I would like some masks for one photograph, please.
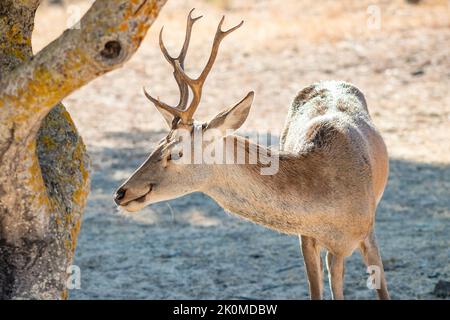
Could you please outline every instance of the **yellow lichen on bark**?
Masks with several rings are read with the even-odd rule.
[[[82,215],[89,191],[89,163],[84,145],[69,114],[59,102],[68,95],[90,81],[109,71],[119,67],[134,54],[166,0],[97,0],[81,21],[81,30],[74,29],[68,30],[31,59],[31,35],[35,10],[39,4],[39,0],[1,0],[0,6],[0,145],[0,230],[8,230],[9,234],[0,233],[0,257],[9,257],[6,263],[0,258],[0,268],[8,277],[0,277],[0,299],[21,298],[67,298],[68,293],[65,287],[66,269],[72,262]],[[33,261],[32,266],[23,267],[23,261]]]
[[[27,123],[29,118],[41,113],[41,109],[40,100],[44,99],[53,106],[59,102],[61,93],[69,93],[77,89],[82,81],[77,76],[77,70],[85,66],[87,61],[81,49],[75,49],[66,53],[69,62],[61,68],[52,69],[43,64],[37,66],[27,83],[26,88],[19,87],[14,94],[8,94],[4,96],[3,103],[8,105],[18,111],[13,113],[13,117],[11,120],[19,126],[21,123]],[[54,88],[58,86],[58,90],[49,90],[49,88]],[[60,81],[63,76],[65,81]],[[60,85],[57,84],[59,81]]]
[[[81,21],[81,30],[74,29],[66,31],[61,37],[39,52],[33,60],[18,67],[10,74],[0,80],[0,95],[4,101],[5,106],[9,106],[13,121],[19,126],[24,124],[28,127],[35,122],[41,121],[50,108],[76,89],[102,74],[120,66],[134,54],[166,0],[129,1],[121,0],[98,0]],[[112,53],[105,49],[110,41],[116,41],[118,52]]]
[[[44,183],[40,166],[37,158],[36,149],[36,139],[30,139],[27,149],[30,156],[30,161],[31,163],[28,168],[28,179],[21,182],[25,183],[24,187],[29,187],[35,196],[35,205],[42,207],[49,207],[49,200],[46,193],[43,191]]]
[[[74,179],[74,176],[70,174],[63,175],[59,174],[57,178],[59,186],[67,186],[71,185],[73,187],[69,193],[64,197],[65,201],[69,201],[72,205],[65,209],[61,207],[60,200],[56,199],[52,201],[55,223],[59,229],[67,231],[64,236],[64,246],[67,257],[71,260],[75,250],[77,237],[81,224],[80,210],[85,206],[89,190],[89,171],[85,164],[86,160],[86,152],[85,147],[80,137],[72,150],[66,156],[70,162],[62,163],[63,159],[56,159],[62,165],[57,165],[56,167],[63,165],[67,167],[68,171],[74,171],[79,175],[79,179]],[[52,135],[44,131],[39,137],[41,152],[51,153],[56,145],[57,146],[65,148],[67,153],[67,149],[72,149],[61,144],[59,136]],[[75,128],[69,113],[63,109],[59,112],[57,117],[53,116],[46,118],[46,125],[51,128],[59,126],[62,119],[69,128]],[[66,199],[68,195],[71,199]]]
[[[3,40],[1,44],[2,51],[7,55],[13,56],[21,60],[25,60],[27,56],[27,52],[24,52],[24,48],[31,47],[31,38],[25,37],[21,31],[21,28],[15,23],[13,26],[4,32],[3,36]]]

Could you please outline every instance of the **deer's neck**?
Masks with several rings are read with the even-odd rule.
[[[318,160],[308,155],[294,155],[285,153],[264,155],[267,150],[263,147],[252,143],[240,137],[233,136],[236,153],[244,151],[251,158],[256,153],[261,157],[256,164],[232,164],[216,165],[207,188],[203,191],[219,203],[224,209],[256,223],[282,232],[298,234],[302,232],[306,234],[311,233],[307,230],[310,220],[314,218],[312,213],[317,211],[317,204],[323,199],[317,199],[330,191],[321,174],[322,170],[315,168],[318,164]],[[276,170],[276,163],[272,163],[273,174],[262,175],[261,169],[267,168],[270,161],[278,161],[278,170]],[[321,189],[318,194],[317,189]]]

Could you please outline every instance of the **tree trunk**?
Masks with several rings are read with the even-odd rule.
[[[132,56],[139,46],[145,34],[166,1],[150,0],[131,1],[119,0],[97,0],[80,22],[81,29],[68,30],[60,37],[36,55],[32,55],[31,40],[35,13],[40,0],[2,0],[0,4],[0,299],[59,299],[67,297],[66,280],[68,276],[66,270],[72,263],[76,242],[89,189],[89,162],[84,145],[68,113],[59,101],[81,86],[101,75],[120,66]]]

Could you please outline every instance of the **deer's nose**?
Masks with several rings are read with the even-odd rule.
[[[122,188],[121,188],[117,190],[115,196],[114,195],[114,200],[117,205],[119,205],[121,204],[121,200],[125,197],[126,191],[126,189]]]

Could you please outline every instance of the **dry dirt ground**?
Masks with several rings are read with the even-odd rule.
[[[449,1],[424,1],[419,5],[410,5],[403,1],[319,1],[315,0],[193,1],[170,0],[137,54],[121,69],[96,80],[64,100],[88,146],[93,163],[92,188],[79,239],[75,262],[81,269],[81,289],[70,291],[73,299],[118,299],[127,298],[150,299],[304,299],[308,297],[307,283],[297,238],[280,234],[229,215],[205,195],[195,194],[149,207],[137,215],[119,213],[112,200],[114,190],[146,157],[154,145],[166,132],[163,120],[141,92],[142,85],[170,103],[178,99],[176,85],[158,47],[156,34],[164,23],[167,47],[173,52],[179,49],[184,35],[185,16],[192,6],[205,16],[195,27],[187,64],[189,74],[197,74],[207,59],[216,24],[224,12],[227,16],[225,25],[230,26],[244,19],[244,26],[224,41],[218,60],[207,82],[198,115],[202,121],[243,97],[249,90],[256,90],[256,99],[248,120],[239,132],[250,135],[269,131],[276,135],[281,131],[289,104],[300,89],[318,80],[341,79],[354,83],[365,93],[373,119],[385,138],[391,158],[389,183],[377,214],[376,230],[386,268],[386,275],[392,297],[396,299],[434,299],[433,288],[439,280],[450,281],[450,93],[450,28]],[[88,1],[70,1],[70,6],[42,6],[38,14],[34,43],[36,51],[60,34],[64,28],[89,6]],[[347,299],[372,299],[375,293],[365,287],[366,275],[359,253],[347,259],[345,293]]]

